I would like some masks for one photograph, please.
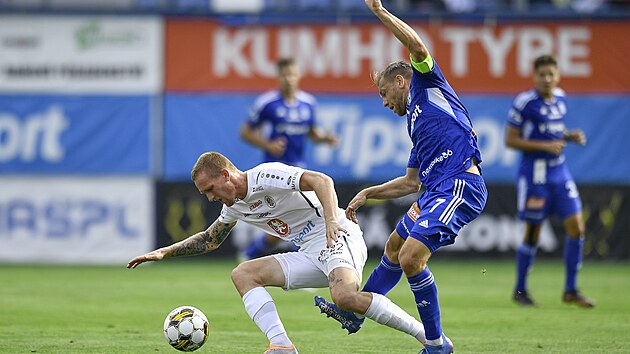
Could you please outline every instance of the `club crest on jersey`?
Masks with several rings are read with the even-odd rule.
[[[409,209],[407,213],[407,215],[414,223],[419,218],[420,214],[420,210],[418,206],[417,202],[414,202]]]
[[[289,226],[283,221],[279,219],[272,219],[267,222],[267,223],[276,233],[282,236],[287,235],[289,232]]]
[[[266,204],[271,208],[275,208],[276,204],[274,198],[268,195],[267,194],[264,198]]]

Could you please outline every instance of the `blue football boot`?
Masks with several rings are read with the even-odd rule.
[[[331,317],[336,320],[342,324],[342,329],[346,329],[348,332],[348,334],[353,334],[360,330],[365,318],[360,319],[352,312],[341,309],[336,304],[329,302],[324,298],[319,296],[314,297],[315,302],[315,306],[319,307],[321,313],[325,313],[327,317]]]

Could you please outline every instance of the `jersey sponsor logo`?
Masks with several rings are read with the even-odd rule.
[[[291,239],[292,242],[299,242],[303,241],[304,237],[310,233],[315,226],[315,224],[310,220],[309,220],[306,225],[296,236]]]
[[[417,202],[414,202],[409,209],[407,213],[408,217],[415,223],[415,221],[419,218],[420,214],[420,210],[418,206]]]
[[[275,208],[276,204],[276,203],[273,197],[266,195],[264,198],[266,204],[271,208]]]
[[[448,158],[449,157],[453,155],[453,151],[449,149],[448,150],[443,152],[437,157],[433,159],[428,167],[422,172],[422,176],[425,177],[430,173],[435,164],[442,162]]]
[[[272,214],[269,212],[264,212],[266,213],[261,213],[256,215],[257,218],[263,218],[268,216]]]
[[[417,224],[426,228],[428,228],[429,227],[428,220],[424,220],[420,222]]]
[[[257,186],[253,188],[252,189],[252,193],[259,192],[259,191],[263,191],[264,189],[264,187],[262,186]]]
[[[288,178],[287,183],[289,185],[290,185],[292,190],[297,190],[298,188],[297,183],[299,171],[296,171],[293,175]]]
[[[282,236],[287,235],[289,232],[289,226],[283,221],[275,218],[270,220],[267,223],[276,233]]]
[[[422,109],[420,109],[419,105],[416,105],[412,114],[411,119],[411,131],[413,131],[416,119],[418,118],[419,114],[423,113],[422,112]]]
[[[249,206],[249,210],[252,211],[256,210],[257,209],[262,206],[262,202],[261,200],[257,200]]]

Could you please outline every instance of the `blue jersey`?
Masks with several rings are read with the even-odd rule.
[[[309,130],[315,125],[315,110],[316,102],[313,96],[303,91],[296,92],[296,103],[292,105],[287,104],[279,91],[270,91],[260,96],[251,107],[247,123],[253,128],[261,126],[268,129],[266,137],[270,140],[281,137],[285,138],[287,143],[285,153],[279,157],[272,156],[265,151],[264,162],[281,162],[292,166],[306,167],[305,153]]]
[[[562,219],[575,214],[581,212],[581,203],[578,190],[566,164],[564,155],[556,155],[542,151],[523,152],[518,175],[517,190],[517,205],[520,218],[531,223],[540,223],[551,214],[556,214]],[[567,111],[564,91],[556,87],[553,92],[553,99],[548,102],[539,96],[535,88],[517,95],[509,112],[508,124],[521,130],[523,139],[549,141],[563,139],[565,127],[564,118]],[[543,204],[530,205],[527,201],[531,198],[543,199]]]
[[[531,89],[520,94],[516,97],[509,112],[508,124],[520,130],[523,138],[529,140],[545,140],[550,141],[563,139],[563,133],[565,129],[564,118],[567,110],[566,105],[565,94],[563,90],[556,88],[553,92],[553,98],[551,102],[547,102],[539,96],[535,89]],[[534,152],[522,152],[521,170],[533,170],[535,162],[545,160],[549,166],[557,166],[564,162],[564,155],[556,155],[542,151]]]
[[[407,130],[413,144],[407,167],[412,168],[419,168],[419,179],[429,190],[444,180],[457,175],[469,168],[474,157],[478,164],[482,161],[475,134],[467,111],[452,88],[446,80],[437,63],[434,62],[433,70],[423,75],[412,66],[413,72],[407,104]]]

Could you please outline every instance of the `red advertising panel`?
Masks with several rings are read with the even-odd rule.
[[[166,28],[166,89],[172,91],[261,91],[275,86],[275,62],[279,57],[292,56],[298,61],[304,76],[302,83],[304,89],[317,92],[365,93],[375,91],[369,74],[396,60],[407,60],[408,53],[381,24],[340,25],[323,25],[225,26],[211,21],[168,20]],[[543,23],[486,25],[444,23],[440,24],[413,23],[454,88],[461,92],[498,93],[514,93],[532,85],[532,60],[541,54],[552,53],[557,56],[563,77],[561,86],[570,92],[597,93],[630,93],[630,73],[627,67],[630,49],[630,22],[594,23],[572,21]]]

